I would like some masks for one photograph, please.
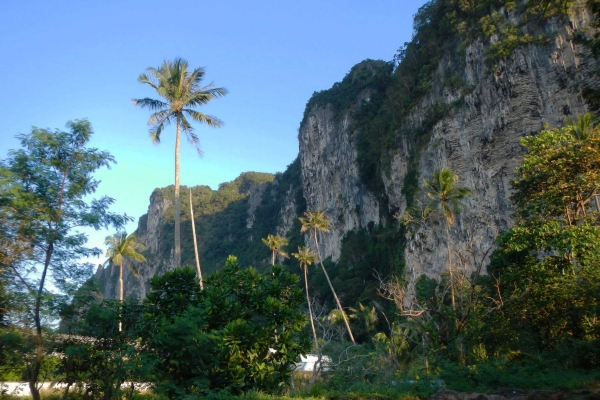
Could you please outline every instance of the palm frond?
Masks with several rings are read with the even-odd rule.
[[[309,230],[325,232],[329,232],[330,222],[328,218],[323,211],[307,211],[304,213],[304,217],[300,217],[299,219],[302,225],[301,232]]]
[[[142,84],[147,84],[156,90],[158,89],[158,86],[156,82],[152,79],[145,73],[143,73],[138,76],[138,82]]]
[[[150,125],[159,125],[157,124],[164,123],[169,124],[171,119],[173,116],[169,110],[161,110],[151,115],[151,116],[148,121],[149,126]]]
[[[221,120],[213,116],[207,115],[192,109],[186,109],[182,110],[187,114],[194,120],[201,123],[205,123],[212,127],[220,127],[224,124]]]
[[[160,136],[164,127],[165,123],[159,123],[151,128],[150,131],[150,137],[153,143],[155,144],[159,144],[160,142]]]
[[[130,270],[134,276],[134,277],[139,278],[139,269],[135,264],[131,263],[129,263],[129,268]],[[144,260],[145,262],[145,259]]]
[[[135,106],[139,106],[142,108],[147,108],[153,111],[164,110],[162,109],[168,108],[168,104],[161,101],[149,98],[144,98],[142,99],[131,99]]]
[[[156,111],[149,119],[150,128],[150,137],[155,144],[160,143],[161,134],[165,126],[173,122],[175,117],[178,117],[182,128],[186,133],[188,140],[196,149],[199,155],[202,155],[198,136],[194,133],[194,129],[189,120],[184,117],[184,113],[197,122],[204,123],[212,127],[221,127],[224,123],[214,116],[206,115],[192,108],[204,105],[216,98],[224,96],[229,92],[224,88],[214,88],[212,83],[204,87],[200,87],[205,73],[204,68],[200,67],[190,71],[187,61],[181,58],[176,58],[172,61],[164,60],[158,68],[147,68],[145,73],[140,74],[138,81],[143,84],[147,84],[156,90],[163,99],[163,101],[146,98],[133,100],[134,105]]]
[[[195,85],[199,86],[199,84],[203,81],[205,73],[205,68],[203,67],[198,67],[194,69],[190,75],[190,81],[192,81]]]
[[[197,151],[200,157],[202,156],[202,152],[200,147],[199,140],[198,136],[194,132],[194,128],[185,117],[184,115],[180,115],[180,124],[182,129],[186,134],[189,143],[192,144]]]

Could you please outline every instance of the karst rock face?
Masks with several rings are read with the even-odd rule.
[[[170,268],[173,262],[173,251],[165,256],[162,250],[165,246],[164,239],[161,229],[167,209],[172,206],[172,202],[163,196],[160,191],[156,190],[151,194],[148,213],[139,219],[136,234],[138,242],[145,244],[147,248],[146,255],[147,263],[135,263],[138,271],[138,277],[133,274],[127,260],[123,268],[124,294],[125,298],[132,298],[143,299],[150,290],[149,281],[153,276],[162,274]],[[99,266],[95,276],[99,283],[104,298],[117,299],[119,294],[118,278],[119,274],[119,267],[111,263],[105,267]]]
[[[309,112],[307,120],[300,128],[299,137],[303,192],[306,200],[308,210],[324,211],[331,223],[330,232],[319,236],[322,258],[331,257],[334,262],[340,258],[342,239],[347,232],[366,227],[369,222],[379,223],[379,202],[361,181],[356,160],[357,152],[354,146],[355,133],[351,130],[352,120],[348,112],[339,120],[334,119],[332,107],[328,105],[320,107],[316,106]]]
[[[523,154],[520,138],[540,131],[545,126],[553,127],[562,126],[567,118],[575,119],[589,110],[579,90],[585,84],[597,87],[597,61],[582,54],[583,49],[570,42],[574,27],[587,25],[589,16],[583,9],[564,24],[548,21],[545,32],[556,39],[550,44],[524,46],[515,50],[511,56],[493,66],[486,65],[485,54],[487,46],[480,41],[473,42],[465,51],[463,67],[459,71],[449,57],[443,57],[435,74],[430,94],[420,100],[405,124],[418,128],[434,105],[447,104],[450,110],[428,133],[429,140],[418,152],[417,168],[420,189],[417,193],[417,205],[423,207],[430,201],[423,184],[438,168],[451,168],[460,178],[457,185],[472,189],[473,195],[463,201],[465,206],[449,233],[453,256],[457,268],[475,269],[484,262],[499,233],[512,224],[511,181]],[[373,222],[382,223],[379,198],[385,198],[389,215],[401,216],[406,209],[406,199],[402,189],[412,147],[400,137],[398,145],[390,149],[391,162],[383,167],[382,177],[386,192],[374,195],[367,190],[359,178],[355,142],[356,137],[349,111],[336,119],[330,104],[312,108],[300,129],[300,158],[302,165],[303,189],[309,209],[324,210],[333,223],[332,233],[322,236],[324,256],[336,261],[340,254],[341,240],[347,232]],[[405,255],[408,278],[424,274],[437,278],[446,268],[448,257],[445,222],[434,215],[423,223],[409,225]],[[443,77],[458,73],[470,89],[468,94],[445,87]],[[366,90],[356,100],[356,107],[369,97]]]
[[[305,209],[324,211],[331,221],[330,232],[319,236],[322,256],[335,262],[340,259],[343,238],[349,232],[364,228],[370,224],[385,224],[403,215],[408,207],[404,185],[412,154],[419,186],[412,206],[423,207],[430,201],[424,184],[438,168],[449,168],[459,174],[457,185],[472,189],[472,196],[464,200],[464,208],[447,234],[445,221],[433,215],[426,220],[407,225],[404,257],[408,281],[424,274],[436,278],[448,267],[448,235],[455,267],[471,271],[484,264],[498,234],[512,224],[511,181],[523,155],[520,139],[541,130],[544,126],[561,127],[567,118],[574,118],[589,111],[582,94],[584,84],[597,89],[600,85],[595,73],[599,68],[597,60],[585,55],[583,48],[569,41],[574,29],[589,24],[589,15],[585,8],[579,8],[568,20],[548,20],[543,28],[548,36],[554,38],[551,43],[531,44],[517,48],[508,58],[490,65],[485,58],[490,42],[474,41],[464,50],[464,59],[457,63],[450,55],[441,57],[428,94],[422,97],[403,122],[403,128],[419,128],[424,122],[433,106],[446,105],[448,110],[426,133],[426,140],[418,145],[399,134],[395,144],[390,146],[379,176],[371,177],[383,181],[380,192],[369,189],[360,173],[357,144],[361,124],[353,120],[357,110],[369,103],[377,88],[364,87],[341,111],[334,102],[309,103],[299,130],[299,169],[297,183],[289,184],[281,175],[248,191],[247,210],[240,225],[248,230],[247,240],[255,240],[257,209],[272,201],[278,211],[270,233],[289,236],[296,220]],[[149,213],[139,220],[138,238],[148,246],[149,262],[140,266],[140,278],[134,278],[127,268],[124,273],[128,296],[143,298],[149,288],[148,279],[170,268],[172,255],[161,231],[161,222],[172,203],[156,192],[150,198]],[[114,277],[119,274],[116,267],[99,268],[97,276],[103,285],[104,297],[115,298],[118,291]],[[386,63],[379,61],[366,61],[353,68],[354,73],[367,73],[382,68]],[[467,85],[461,89],[454,89],[443,84],[449,75],[458,75]],[[519,16],[507,12],[510,18],[518,22]],[[182,242],[191,241],[192,237],[183,237]],[[299,198],[306,204],[299,208]],[[305,236],[306,245],[313,243]]]
[[[580,26],[588,23],[588,14],[584,11],[571,17],[567,24],[559,25],[551,22],[545,27],[556,39],[549,45],[530,45],[518,49],[507,59],[492,67],[486,66],[484,54],[487,47],[477,41],[466,48],[463,77],[473,89],[450,114],[435,125],[430,133],[430,139],[418,158],[418,173],[422,180],[430,179],[435,169],[446,167],[456,172],[460,178],[458,185],[472,189],[473,195],[464,201],[465,207],[450,230],[450,240],[456,267],[472,270],[481,265],[494,244],[497,234],[507,229],[512,222],[511,183],[523,154],[520,138],[533,134],[548,126],[552,128],[563,126],[567,118],[573,119],[589,111],[580,91],[585,84],[598,88],[598,80],[594,72],[598,70],[597,60],[581,55],[582,48],[576,46],[568,39],[573,33],[572,26]],[[444,222],[434,218],[430,223],[410,228],[405,256],[408,276],[414,278],[424,274],[436,278],[447,266],[446,234]],[[405,148],[394,151],[390,169],[392,173],[384,178],[389,201],[403,211],[404,199],[399,195],[408,155]],[[433,93],[422,100],[412,116],[412,123],[417,124],[427,111],[428,105],[437,102],[454,102],[457,94],[440,85],[434,85]],[[420,190],[418,199],[423,205],[429,201],[424,190]],[[442,61],[437,74],[453,66]]]

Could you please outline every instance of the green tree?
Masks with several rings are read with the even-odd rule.
[[[253,268],[240,268],[235,257],[229,256],[224,269],[207,276],[204,289],[200,291],[194,271],[189,267],[173,270],[151,280],[152,290],[145,301],[146,310],[141,331],[143,345],[156,377],[158,390],[172,397],[190,395],[203,396],[210,391],[227,389],[235,393],[251,390],[276,391],[289,381],[292,366],[300,354],[304,354],[308,349],[308,339],[301,332],[307,321],[299,308],[303,297],[299,288],[297,276],[283,271],[277,264],[267,273],[261,274]]]
[[[182,130],[186,133],[188,140],[196,149],[201,154],[199,139],[187,117],[197,122],[206,124],[213,127],[219,127],[223,124],[218,118],[204,114],[193,109],[229,93],[223,88],[215,88],[212,83],[205,86],[201,86],[206,71],[200,67],[190,71],[187,61],[177,57],[173,62],[165,60],[161,66],[157,68],[150,67],[138,77],[138,82],[152,86],[165,101],[157,100],[149,98],[133,99],[134,105],[149,109],[154,112],[148,122],[151,126],[150,137],[154,143],[160,143],[161,134],[166,125],[174,122],[176,126],[175,155],[175,195],[174,202],[175,224],[175,267],[179,267],[181,262],[180,239],[180,212],[179,179],[180,163],[179,159],[180,145],[180,131]]]
[[[455,186],[458,180],[458,175],[446,167],[435,171],[431,180],[426,182],[425,185],[428,189],[427,195],[432,200],[426,207],[424,211],[425,218],[436,211],[443,215],[446,225],[446,235],[448,258],[448,268],[450,276],[450,284],[452,304],[453,309],[456,309],[455,295],[454,288],[455,284],[453,274],[450,243],[450,226],[454,224],[456,220],[456,215],[460,212],[463,207],[461,200],[471,195],[471,190],[467,188]]]
[[[488,297],[494,301],[489,306],[496,312],[489,314],[494,318],[487,325],[498,329],[489,329],[486,337],[491,351],[503,351],[507,348],[523,351],[555,351],[562,348],[571,348],[562,358],[578,366],[588,367],[600,365],[600,327],[594,322],[600,313],[600,215],[592,201],[600,187],[600,130],[595,126],[585,135],[578,134],[576,125],[560,129],[545,130],[536,135],[523,138],[521,142],[527,152],[517,172],[517,181],[513,181],[516,225],[501,237],[488,270],[492,278],[488,290]]]
[[[124,296],[123,273],[123,266],[125,261],[129,261],[129,267],[135,277],[139,277],[138,267],[130,261],[146,262],[146,258],[136,250],[146,250],[145,245],[137,241],[137,237],[134,233],[127,235],[127,233],[123,231],[124,232],[118,232],[110,236],[106,236],[105,243],[108,247],[106,254],[107,261],[119,266],[119,301],[123,301]],[[123,325],[119,322],[119,329],[120,331]]]
[[[299,218],[302,225],[301,228],[301,232],[306,232],[308,231],[315,244],[318,258],[326,279],[333,294],[338,308],[339,309],[344,321],[350,338],[353,343],[355,342],[347,317],[343,309],[326,270],[323,263],[320,253],[318,241],[318,232],[328,232],[330,224],[329,220],[323,211],[305,211],[304,216]]]
[[[121,399],[125,393],[129,399],[134,392],[134,386],[123,387],[123,382],[143,382],[149,379],[147,366],[141,358],[139,347],[136,341],[138,337],[136,330],[141,316],[140,307],[137,301],[127,302],[109,300],[94,304],[86,310],[83,323],[79,328],[76,335],[62,335],[56,341],[53,351],[61,353],[56,380],[65,384],[64,400],[68,398],[69,389],[74,385],[84,384],[84,398],[101,399]]]
[[[2,218],[2,229],[12,237],[26,241],[30,251],[10,261],[7,265],[20,289],[30,295],[31,303],[27,304],[29,318],[34,327],[36,340],[34,361],[26,373],[34,400],[40,399],[37,383],[44,356],[44,310],[56,301],[56,296],[47,290],[47,284],[50,279],[54,286],[66,294],[71,293],[81,282],[89,277],[92,265],[78,264],[76,260],[85,257],[100,255],[100,250],[85,248],[86,236],[72,229],[86,225],[97,229],[123,226],[130,218],[109,212],[113,199],[106,196],[87,202],[87,197],[96,191],[99,183],[92,175],[98,168],[110,166],[114,161],[113,157],[107,152],[87,147],[92,134],[92,127],[86,119],[67,122],[68,132],[33,128],[30,134],[19,135],[21,149],[9,151],[9,157],[0,165],[0,169],[9,182],[9,195],[3,194],[0,203]]]
[[[278,235],[275,236],[271,234],[268,234],[267,238],[261,238],[262,242],[271,250],[272,254],[272,265],[275,266],[275,259],[276,253],[286,258],[289,258],[288,253],[281,248],[288,245],[288,240]]]

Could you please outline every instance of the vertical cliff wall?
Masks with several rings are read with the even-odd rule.
[[[409,280],[424,274],[437,278],[447,267],[447,240],[444,222],[434,216],[422,221],[418,216],[429,200],[424,184],[437,168],[450,168],[460,176],[458,184],[474,191],[448,235],[457,267],[473,270],[484,261],[498,234],[512,224],[511,180],[523,154],[520,138],[537,132],[545,126],[556,127],[590,109],[582,94],[584,88],[598,89],[599,63],[571,40],[575,29],[589,26],[590,14],[577,0],[568,13],[557,12],[543,17],[527,12],[526,1],[518,7],[505,8],[501,5],[490,15],[471,17],[472,30],[465,29],[451,37],[427,31],[437,29],[436,18],[446,18],[448,14],[443,7],[436,11],[434,1],[416,15],[416,38],[399,52],[398,63],[368,60],[355,65],[343,80],[330,89],[314,94],[308,103],[298,132],[299,156],[286,171],[268,179],[239,178],[213,191],[205,187],[195,187],[195,214],[201,254],[207,272],[218,268],[229,253],[238,255],[243,265],[265,265],[269,254],[260,239],[270,233],[289,237],[291,250],[310,241],[299,233],[298,217],[307,209],[325,211],[332,224],[331,232],[321,236],[322,255],[335,263],[331,271],[335,284],[344,287],[343,293],[367,291],[374,297],[374,272],[405,273]],[[128,296],[143,297],[149,288],[148,279],[171,266],[172,208],[167,189],[153,192],[148,213],[139,220],[138,236],[148,247],[146,265],[140,265],[140,279],[124,272]],[[110,266],[97,272],[106,297],[116,297],[116,269]],[[194,266],[191,229],[182,228],[183,255],[188,264]],[[403,227],[398,221],[407,213],[417,217]],[[480,21],[496,23],[494,30]],[[361,297],[355,293],[347,298],[357,300]],[[292,266],[293,260],[279,260]],[[189,212],[185,202],[182,213]],[[442,6],[451,2],[438,1]]]
[[[533,35],[542,32],[546,40],[519,46],[507,57],[490,63],[488,57],[490,45],[501,39],[497,35],[487,40],[475,39],[457,58],[456,54],[442,56],[432,76],[429,92],[420,98],[391,134],[395,142],[385,150],[379,176],[373,175],[369,179],[384,181],[383,194],[365,190],[369,180],[360,179],[356,145],[361,129],[352,118],[361,107],[366,107],[373,89],[366,85],[345,110],[336,109],[335,102],[320,101],[308,110],[299,135],[303,183],[308,209],[324,209],[333,222],[333,234],[324,236],[324,255],[339,260],[342,238],[350,231],[363,227],[369,222],[382,223],[394,216],[402,217],[410,201],[413,207],[422,209],[428,202],[424,181],[431,178],[435,169],[450,168],[460,176],[458,185],[473,189],[473,195],[465,201],[465,208],[450,231],[450,244],[462,258],[466,268],[474,269],[493,245],[498,233],[511,225],[510,182],[522,156],[520,138],[540,131],[546,124],[551,127],[562,126],[566,118],[573,118],[589,110],[580,90],[586,85],[598,87],[598,63],[570,40],[576,27],[587,26],[590,18],[585,8],[579,7],[568,17],[550,18],[539,27],[529,28]],[[425,274],[436,278],[447,266],[447,252],[445,226],[438,217],[409,224],[406,238],[405,261],[410,277]],[[515,27],[524,25],[518,10],[499,10]],[[366,62],[355,67],[345,79],[350,79],[362,70],[374,70],[378,64]],[[406,185],[408,173],[416,181],[417,188],[408,189]],[[451,78],[461,80],[459,87]],[[387,92],[399,89],[388,86]]]

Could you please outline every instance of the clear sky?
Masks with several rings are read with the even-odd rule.
[[[174,128],[164,131],[161,145],[153,145],[149,139],[147,121],[151,112],[132,106],[131,98],[159,97],[152,89],[137,82],[137,76],[149,66],[158,67],[164,59],[185,58],[192,67],[205,66],[207,81],[229,90],[229,95],[199,110],[224,120],[224,127],[216,129],[201,125],[195,126],[205,156],[201,159],[186,141],[181,142],[181,183],[188,186],[202,184],[216,188],[219,183],[232,180],[244,171],[276,172],[284,170],[295,158],[298,151],[297,132],[306,103],[313,92],[330,88],[334,82],[340,81],[353,65],[367,58],[391,60],[397,49],[412,36],[412,17],[425,0],[342,0],[167,1],[116,0],[94,1],[40,0],[18,1],[6,0],[0,3],[0,158],[6,158],[8,150],[19,147],[15,135],[29,132],[32,126],[63,129],[68,120],[87,118],[96,131],[91,145],[111,152],[118,162],[112,169],[99,171],[96,176],[102,180],[98,193],[116,198],[113,210],[136,218],[127,228],[129,233],[137,227],[137,218],[147,211],[149,197],[153,189],[174,184]],[[102,247],[102,239],[111,232],[92,233],[89,244]]]

